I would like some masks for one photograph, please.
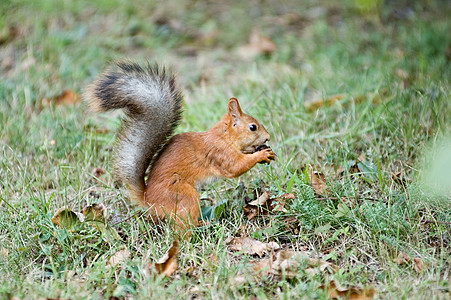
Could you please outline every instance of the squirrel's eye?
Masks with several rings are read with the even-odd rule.
[[[251,124],[249,127],[250,130],[252,131],[256,131],[257,130],[257,126],[255,124]]]

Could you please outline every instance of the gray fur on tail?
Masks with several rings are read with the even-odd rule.
[[[125,117],[118,135],[118,140],[115,148],[114,167],[116,176],[130,188],[138,192],[144,192],[145,185],[144,180],[146,171],[152,159],[166,142],[177,125],[181,115],[181,92],[176,88],[174,76],[156,65],[152,66],[148,64],[144,67],[132,62],[118,62],[115,66],[99,76],[95,82],[87,89],[84,96],[94,110],[103,111],[114,109],[123,109]]]

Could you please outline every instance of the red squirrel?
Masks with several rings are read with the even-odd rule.
[[[180,119],[182,96],[180,90],[176,87],[174,75],[157,66],[147,65],[143,67],[133,62],[119,62],[98,77],[85,91],[84,97],[94,111],[106,111],[114,109],[122,109],[125,113],[114,150],[114,172],[116,177],[126,185],[131,199],[148,208],[150,217],[159,219],[172,218],[183,230],[198,225],[199,211],[199,195],[196,189],[197,185],[211,178],[225,177],[234,178],[243,174],[260,162],[270,163],[274,158],[274,152],[264,144],[270,140],[270,135],[261,123],[254,118],[242,112],[239,102],[235,97],[228,100],[228,110],[215,126],[204,132],[189,132],[172,135]],[[149,174],[145,182],[146,170]]]

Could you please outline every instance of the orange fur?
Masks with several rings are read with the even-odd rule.
[[[232,178],[237,177],[248,171],[259,162],[263,161],[267,162],[274,159],[274,155],[270,149],[248,154],[242,152],[264,143],[271,138],[264,127],[253,118],[241,112],[238,102],[235,98],[231,98],[229,104],[229,113],[225,114],[219,122],[209,130],[205,132],[192,132],[179,134],[172,137],[162,150],[153,163],[147,181],[144,204],[151,208],[151,215],[161,218],[170,217],[175,219],[176,223],[185,228],[198,224],[199,210],[199,196],[195,188],[195,185],[212,177],[223,177]],[[250,123],[257,124],[259,133],[253,134],[248,127]],[[237,116],[233,116],[230,110],[230,105],[236,105]]]

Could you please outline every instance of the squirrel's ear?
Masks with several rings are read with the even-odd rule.
[[[242,115],[242,113],[238,100],[235,98],[231,98],[229,99],[228,110],[229,116],[230,116],[232,120],[232,124],[234,127],[239,124],[239,120]]]

